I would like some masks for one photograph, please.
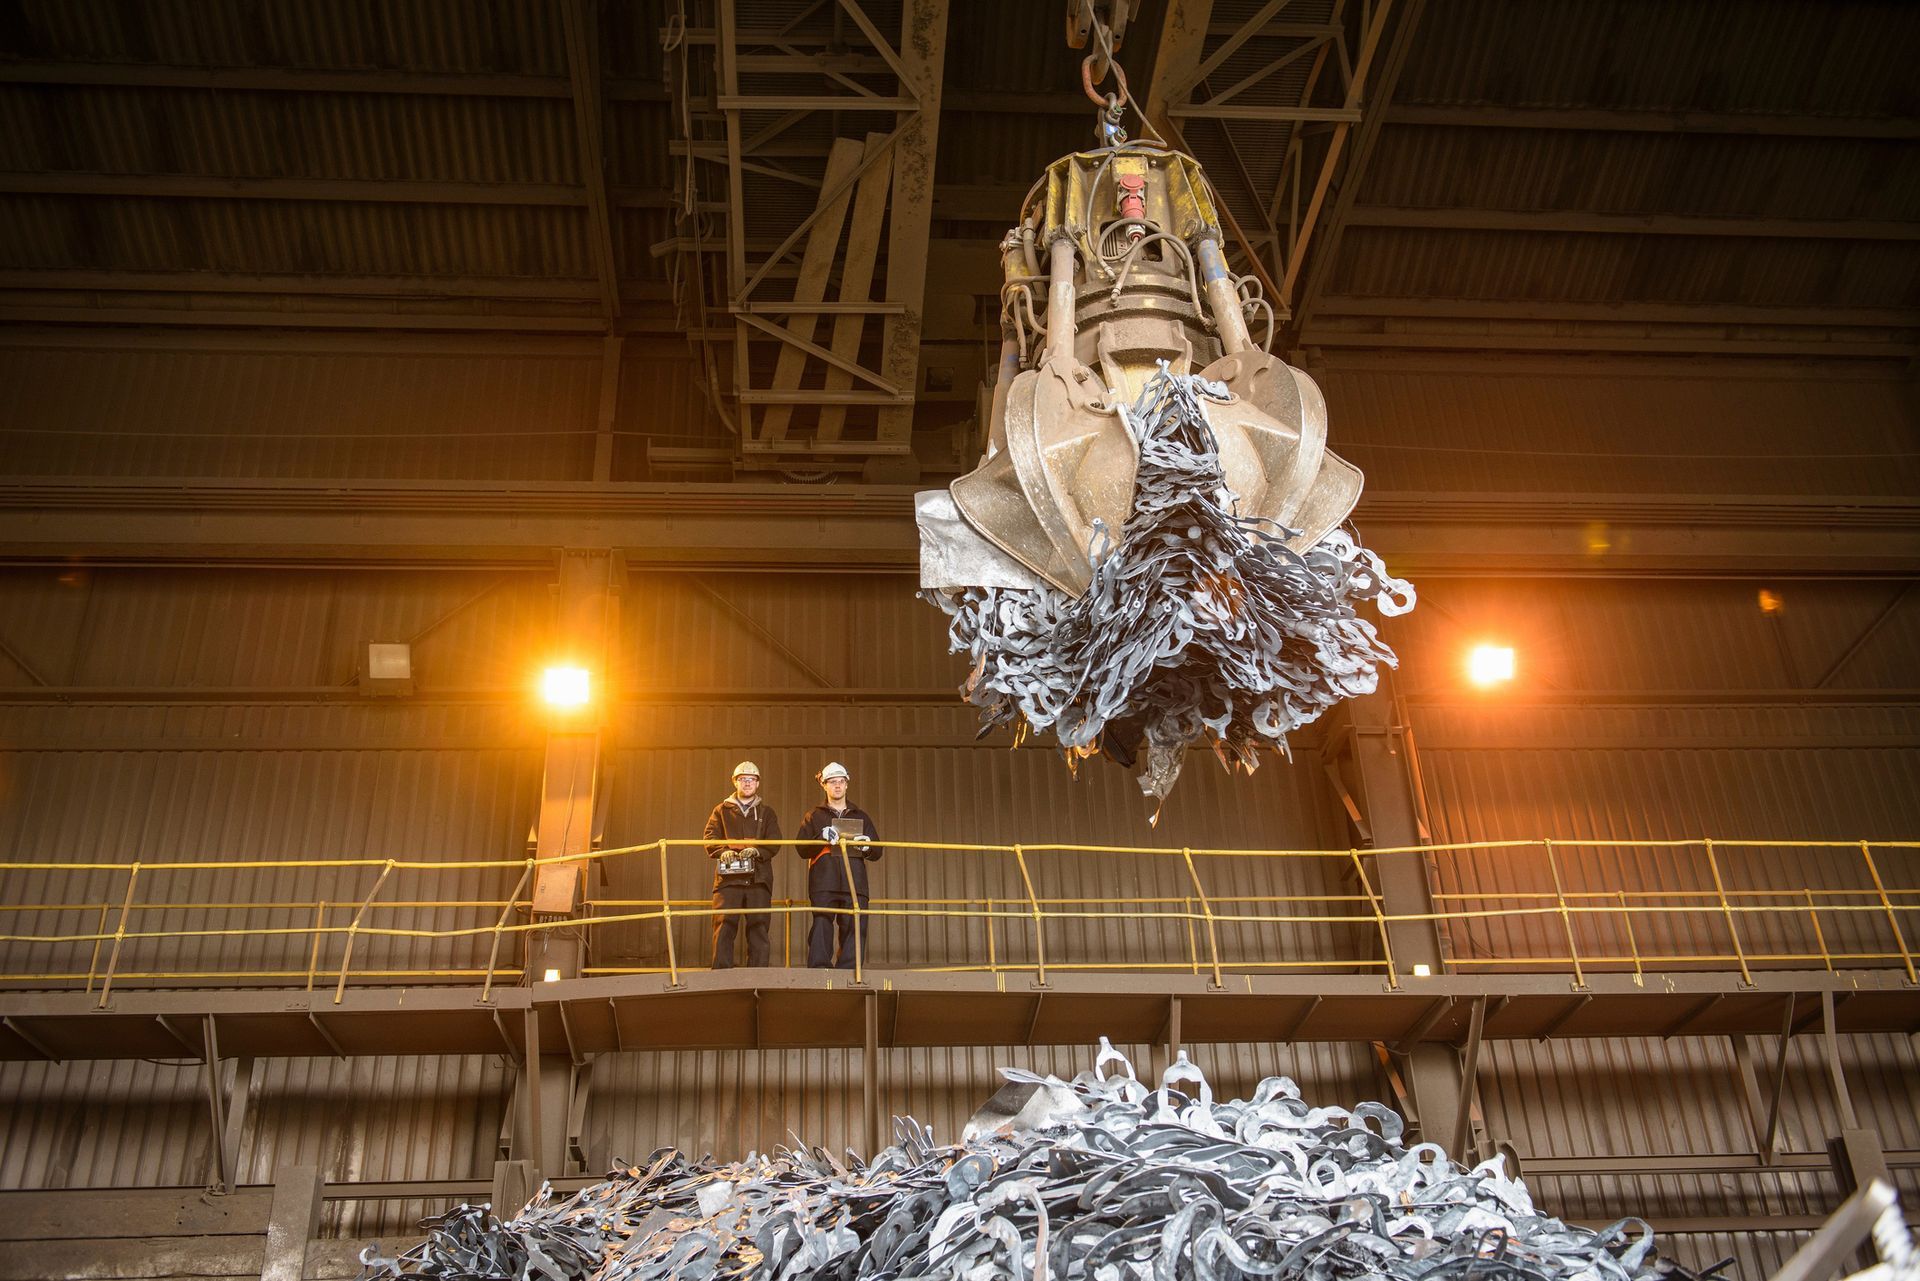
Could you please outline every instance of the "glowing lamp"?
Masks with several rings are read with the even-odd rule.
[[[1430,977],[1432,973],[1432,969],[1429,963],[1415,963],[1412,967],[1412,975],[1415,977]]]
[[[1511,647],[1480,645],[1471,650],[1468,660],[1468,677],[1474,684],[1485,687],[1509,681],[1515,677],[1515,651]]]
[[[550,983],[561,981],[561,971],[557,968],[548,968],[544,970],[543,981]]]
[[[590,673],[585,668],[569,666],[555,666],[544,669],[540,682],[540,691],[543,701],[553,708],[567,710],[583,707],[590,701],[591,693]]]

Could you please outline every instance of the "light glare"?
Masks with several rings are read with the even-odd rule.
[[[1414,963],[1412,967],[1412,973],[1414,977],[1430,977],[1432,973],[1431,965],[1427,963]]]
[[[540,687],[543,700],[552,707],[567,709],[582,707],[590,701],[590,673],[584,668],[568,666],[548,667],[542,674]]]
[[[1512,680],[1515,674],[1515,651],[1511,647],[1479,645],[1470,652],[1468,667],[1469,678],[1475,685],[1488,686]]]
[[[557,982],[561,980],[561,971],[557,968],[547,968],[544,972],[543,978],[545,982],[552,983]]]

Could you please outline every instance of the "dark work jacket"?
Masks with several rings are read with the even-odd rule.
[[[731,843],[761,844],[762,855],[757,861],[752,883],[756,886],[770,891],[772,887],[772,858],[779,850],[778,846],[765,843],[781,840],[779,821],[772,807],[763,800],[757,802],[750,813],[743,813],[735,796],[728,796],[714,808],[705,825],[702,837],[710,842],[706,848],[708,857],[716,862],[715,886],[721,885],[716,863],[728,850]]]
[[[871,817],[862,809],[850,803],[839,815],[824,804],[815,807],[806,814],[796,835],[798,853],[809,861],[808,897],[816,901],[826,895],[849,895],[841,852],[837,845],[808,843],[823,841],[823,830],[847,817],[862,820],[868,838],[877,838],[877,832]],[[869,896],[867,862],[881,858],[883,848],[874,843],[863,847],[849,843],[847,852],[854,878],[854,890],[863,901]]]

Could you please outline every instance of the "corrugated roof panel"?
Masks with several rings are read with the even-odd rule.
[[[566,99],[205,90],[193,89],[10,85],[0,89],[0,167],[42,173],[202,175],[219,178],[280,178],[578,184],[580,177],[571,103]]]
[[[1474,0],[1426,16],[1394,95],[1399,102],[1470,103],[1493,101],[1511,105],[1898,115],[1912,108],[1909,55],[1920,35],[1920,12],[1902,5],[1805,6],[1786,0],[1724,0],[1650,7],[1611,0],[1575,0],[1543,7],[1519,0]]]
[[[1408,208],[1479,208],[1516,211],[1568,209],[1594,213],[1675,214],[1710,217],[1905,221],[1920,201],[1920,150],[1900,141],[1832,138],[1585,132],[1394,125],[1383,130],[1367,169],[1359,204]]]
[[[1696,364],[1665,370],[1563,364],[1551,369],[1519,361],[1508,373],[1484,364],[1465,368],[1442,361],[1340,356],[1315,369],[1329,403],[1330,447],[1362,466],[1373,492],[1425,491],[1608,494],[1647,493],[1861,495],[1907,495],[1920,488],[1920,456],[1916,458],[1901,381],[1808,366],[1776,370]]]
[[[26,56],[108,62],[151,61],[190,66],[286,66],[309,69],[391,68],[418,71],[488,71],[563,75],[565,62],[559,15],[551,8],[518,0],[432,0],[402,7],[370,6],[351,0],[333,0],[261,9],[243,0],[165,0],[131,9],[108,0],[30,0],[20,8],[13,35],[16,51]]]
[[[110,200],[71,196],[7,196],[0,199],[8,234],[0,266],[29,270],[214,271],[245,274],[327,273],[357,275],[592,278],[584,208],[495,205],[451,205],[120,197]]]
[[[590,475],[600,365],[597,346],[523,344],[520,353],[413,354],[405,339],[387,338],[362,350],[314,351],[0,347],[0,380],[16,389],[4,416],[16,474],[335,477],[379,476],[445,479],[564,480]]]
[[[1343,237],[1329,292],[1343,295],[1577,302],[1723,303],[1750,306],[1847,306],[1869,308],[1913,307],[1917,296],[1912,247],[1905,243],[1797,238],[1726,237],[1433,229],[1416,230],[1352,226]]]

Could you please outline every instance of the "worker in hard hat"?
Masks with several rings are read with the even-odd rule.
[[[748,966],[765,966],[768,961],[768,934],[772,896],[772,858],[781,836],[777,814],[759,795],[760,769],[752,760],[742,760],[732,771],[733,792],[713,808],[703,831],[708,857],[716,863],[712,902],[715,910],[713,969],[734,967],[737,929],[744,922]]]
[[[876,831],[870,815],[847,799],[850,779],[844,764],[830,761],[816,776],[825,794],[824,802],[807,813],[796,835],[798,852],[808,860],[808,898],[814,909],[809,933],[808,966],[815,968],[855,969],[854,939],[856,923],[852,910],[856,893],[862,913],[858,920],[860,947],[869,961],[866,908],[869,898],[867,863],[880,858],[883,849],[875,843]],[[847,870],[852,872],[852,884],[848,885]]]

